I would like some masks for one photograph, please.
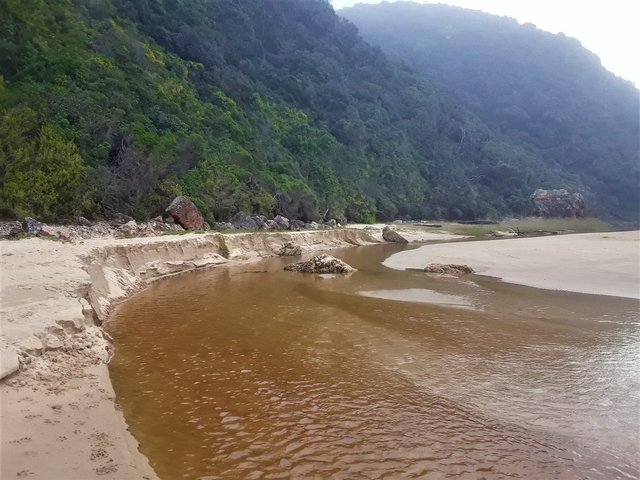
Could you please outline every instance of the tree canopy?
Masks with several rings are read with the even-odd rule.
[[[578,177],[596,213],[625,218],[638,218],[640,203],[639,143],[640,133],[640,95],[635,87],[604,69],[596,56],[587,50],[575,39],[542,31],[530,24],[521,25],[513,19],[450,6],[401,2],[392,4],[362,5],[340,11],[342,15],[354,22],[369,41],[379,45],[390,55],[401,59],[471,110],[494,130],[504,133],[509,140],[537,153],[547,165],[557,166]]]
[[[327,0],[89,0],[0,0],[0,215],[7,217],[31,214],[46,219],[63,219],[79,214],[98,217],[117,210],[140,219],[158,215],[178,193],[190,195],[208,220],[225,220],[237,212],[278,214],[309,220],[345,215],[356,222],[405,217],[474,218],[528,213],[528,196],[537,188],[568,188],[601,194],[598,185],[605,184],[610,206],[621,198],[622,187],[610,189],[610,179],[622,174],[594,163],[594,169],[577,171],[568,162],[548,153],[563,146],[550,140],[547,148],[503,128],[474,104],[446,91],[435,77],[388,57],[378,48],[364,41],[353,24],[337,16]],[[613,143],[599,144],[603,154],[614,158]],[[626,158],[625,146],[619,146],[616,158]],[[538,124],[532,124],[527,135],[534,138]],[[623,117],[625,110],[608,109]]]

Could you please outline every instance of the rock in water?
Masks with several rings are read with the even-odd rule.
[[[24,232],[29,234],[36,235],[41,231],[43,227],[42,223],[38,221],[31,217],[25,217],[22,223],[22,228]]]
[[[464,274],[470,274],[474,272],[472,268],[466,265],[458,264],[428,264],[423,270],[428,273],[451,274],[457,275]]]
[[[534,215],[542,217],[564,217],[581,218],[585,216],[585,204],[584,197],[579,193],[570,193],[566,190],[562,189],[556,190],[547,190],[539,189],[534,192],[531,198],[534,210]]]
[[[303,273],[328,274],[341,274],[350,273],[356,271],[355,269],[344,262],[332,256],[326,254],[322,254],[311,258],[310,260],[296,263],[285,266],[284,270]]]
[[[397,243],[408,243],[408,240],[403,237],[397,232],[389,227],[390,226],[385,226],[382,232],[383,239],[388,242]]]
[[[174,199],[166,210],[166,213],[170,215],[174,220],[184,228],[190,230],[199,230],[204,229],[205,221],[195,204],[186,196],[179,196]]]

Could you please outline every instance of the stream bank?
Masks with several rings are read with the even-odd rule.
[[[194,270],[229,264],[236,264],[276,255],[284,243],[295,243],[305,252],[378,243],[368,232],[347,228],[309,232],[293,232],[221,234],[194,234],[128,239],[92,239],[75,243],[54,241],[35,238],[1,243],[2,280],[0,313],[2,319],[0,377],[0,393],[2,397],[0,454],[2,458],[1,478],[59,478],[84,480],[109,476],[120,479],[153,479],[157,478],[129,432],[121,412],[115,408],[115,398],[106,363],[111,355],[111,341],[100,326],[107,320],[114,306],[161,278]]]

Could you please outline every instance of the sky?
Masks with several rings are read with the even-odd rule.
[[[637,47],[640,43],[640,3],[636,0],[450,0],[430,1],[424,0],[418,3],[442,3],[514,18],[520,23],[532,23],[541,29],[554,33],[562,32],[568,36],[576,38],[588,49],[598,56],[605,68],[640,87],[640,55]],[[380,0],[331,0],[336,10],[359,3],[379,3]]]

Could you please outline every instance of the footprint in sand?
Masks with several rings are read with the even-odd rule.
[[[32,441],[31,437],[21,437],[23,438],[13,440],[9,442],[9,444],[16,445],[17,445],[30,442]]]
[[[96,468],[95,470],[96,474],[100,475],[104,475],[116,472],[118,468],[117,464],[108,464],[110,465],[106,465]],[[112,461],[114,460],[109,460]]]
[[[109,458],[109,455],[107,451],[103,448],[93,448],[91,452],[90,457],[91,461],[96,461],[100,459]]]

